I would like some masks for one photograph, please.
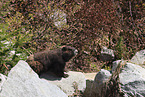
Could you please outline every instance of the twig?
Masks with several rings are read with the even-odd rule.
[[[129,1],[129,2],[130,14],[132,18],[132,14],[131,5],[131,1]]]
[[[2,65],[8,70],[9,70],[7,66],[4,64]]]
[[[30,54],[28,55],[32,55],[33,53],[31,51],[29,53],[22,45],[22,48],[26,50],[27,52],[28,53]]]

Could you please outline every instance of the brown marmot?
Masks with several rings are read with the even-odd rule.
[[[57,75],[59,77],[66,77],[69,75],[64,74],[64,70],[66,63],[67,62],[74,56],[79,52],[73,47],[69,46],[64,46],[64,47],[53,50],[47,50],[36,53],[32,54],[34,55],[29,56],[27,60],[26,60],[27,62],[34,71],[39,75],[43,72],[50,71]]]

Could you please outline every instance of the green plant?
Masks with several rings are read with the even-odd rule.
[[[0,24],[0,31],[1,29],[0,37],[1,41],[0,39],[0,57],[1,55],[0,62],[0,66],[2,70],[1,71],[0,69],[1,73],[5,73],[5,70],[8,69],[8,70],[12,68],[19,60],[25,60],[27,58],[29,49],[25,49],[24,47],[25,43],[31,39],[29,35],[29,31],[25,31],[26,27],[21,25],[23,18],[20,13],[17,12],[16,14],[17,15],[10,18],[6,18],[5,21],[5,23]]]
[[[117,56],[119,59],[126,58],[127,54],[128,54],[126,46],[124,43],[124,41],[123,37],[120,37],[119,41],[117,43],[116,48]]]

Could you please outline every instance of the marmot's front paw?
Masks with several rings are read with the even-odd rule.
[[[70,76],[68,74],[64,74],[63,77],[66,78]]]

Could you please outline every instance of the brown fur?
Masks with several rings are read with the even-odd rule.
[[[27,60],[26,60],[33,70],[40,75],[42,72],[51,71],[57,75],[57,76],[61,77],[65,77],[68,76],[64,74],[64,70],[66,62],[70,60],[74,55],[75,57],[76,50],[75,48],[68,46],[67,46],[54,50],[47,50],[36,53],[34,53],[34,55],[29,56]]]

